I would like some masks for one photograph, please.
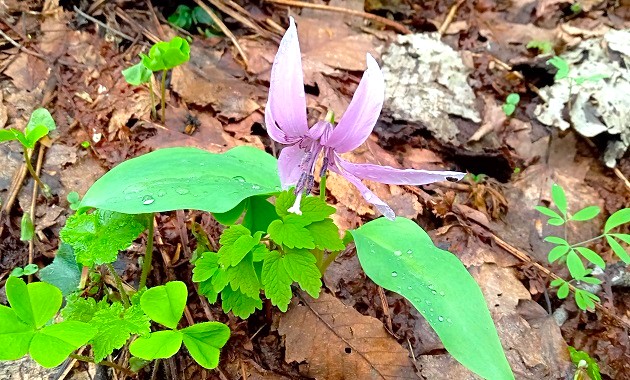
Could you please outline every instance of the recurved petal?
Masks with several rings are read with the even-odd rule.
[[[282,188],[285,190],[296,184],[300,178],[302,171],[300,164],[307,153],[304,149],[300,148],[298,143],[290,146],[284,147],[280,153],[278,161],[278,169]]]
[[[364,142],[371,133],[378,118],[383,104],[385,87],[382,73],[374,58],[369,54],[367,54],[367,69],[364,73],[362,78],[350,104],[330,136],[326,146],[332,147],[336,151],[341,153],[353,150]]]
[[[331,170],[341,175],[345,178],[357,188],[366,201],[372,204],[387,218],[391,220],[395,220],[395,214],[393,210],[383,201],[379,198],[369,189],[362,183],[360,179],[351,173],[343,170],[336,166],[337,165],[332,165]]]
[[[346,171],[360,178],[388,184],[405,185],[422,185],[440,181],[444,181],[450,178],[461,180],[465,175],[465,173],[452,171],[436,171],[409,169],[398,169],[388,166],[383,166],[371,164],[357,164],[346,161],[337,156],[336,159],[337,165]]]
[[[290,25],[282,39],[271,70],[270,85],[268,100],[265,112],[265,119],[270,136],[275,140],[281,143],[291,142],[296,138],[307,135],[308,129],[306,111],[306,106],[300,50],[297,32],[294,20],[291,16]]]

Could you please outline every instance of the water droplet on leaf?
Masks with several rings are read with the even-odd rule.
[[[166,193],[166,192],[162,190],[157,193],[158,197],[162,197],[167,194]]]
[[[260,186],[256,185],[252,185],[252,189],[257,190],[261,188]]]
[[[401,256],[402,254],[402,252],[398,250],[396,250],[395,252],[394,250],[394,255],[397,256]]]
[[[184,188],[178,188],[177,187],[176,192],[181,195],[185,195],[185,194],[189,193],[189,190]]]
[[[237,176],[233,177],[233,179],[241,183],[244,183],[245,181],[244,177],[240,176]]]
[[[399,274],[395,271],[394,270],[391,274],[392,277],[397,277],[398,275]]]
[[[142,203],[145,205],[149,205],[153,203],[154,203],[155,199],[150,195],[144,195],[142,199]]]
[[[439,316],[438,319],[440,322],[444,321],[444,318],[441,316]]]

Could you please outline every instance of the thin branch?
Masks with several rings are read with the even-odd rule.
[[[80,10],[78,7],[74,6],[73,8],[75,12],[79,14],[86,19],[104,28],[113,34],[117,35],[129,41],[133,42],[137,39],[126,34],[111,27],[97,19]]]

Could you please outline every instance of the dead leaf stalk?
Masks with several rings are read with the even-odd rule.
[[[97,19],[82,11],[78,7],[74,6],[73,8],[75,12],[79,14],[86,19],[92,22],[109,31],[109,32],[129,41],[133,42],[137,39],[126,34],[111,27]]]
[[[440,37],[445,33],[449,26],[452,22],[459,8],[465,1],[466,0],[459,0],[451,7],[444,21],[441,25],[438,31]]]

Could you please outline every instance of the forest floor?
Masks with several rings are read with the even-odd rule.
[[[348,160],[411,168],[457,170],[472,173],[463,180],[416,187],[369,183],[369,187],[400,215],[414,220],[430,234],[436,245],[458,255],[482,288],[512,369],[518,379],[572,379],[575,371],[566,346],[586,351],[598,361],[604,379],[630,379],[630,273],[603,240],[587,246],[601,254],[609,265],[597,275],[605,283],[594,290],[602,300],[593,312],[580,311],[571,296],[561,301],[549,284],[556,276],[568,278],[566,265],[548,263],[546,235],[565,234],[571,242],[600,235],[605,218],[630,204],[630,161],[624,152],[630,138],[628,91],[630,87],[630,6],[627,1],[585,0],[428,0],[332,0],[316,10],[288,1],[208,1],[234,36],[202,36],[199,30],[182,31],[166,20],[182,2],[194,7],[195,1],[118,1],[0,0],[0,128],[23,128],[35,107],[49,108],[59,128],[40,148],[42,180],[52,187],[53,198],[33,197],[33,181],[26,175],[19,145],[0,143],[0,288],[14,268],[29,263],[29,246],[20,240],[20,222],[23,212],[34,211],[36,238],[31,254],[36,265],[50,264],[59,246],[59,232],[71,212],[66,196],[74,190],[83,195],[98,178],[120,162],[163,147],[188,146],[218,153],[239,145],[251,145],[275,154],[282,148],[268,137],[263,122],[271,65],[290,14],[297,20],[310,120],[322,118],[330,108],[342,116],[365,68],[365,52],[371,52],[384,70],[388,91],[382,115],[366,144],[346,156]],[[353,353],[339,330],[326,322],[327,315],[344,319],[350,330],[354,324],[382,339],[385,348],[393,342],[402,348],[390,360],[409,362],[420,379],[469,379],[478,378],[449,356],[425,319],[401,296],[384,290],[365,277],[354,251],[348,249],[330,267],[324,277],[324,292],[318,302],[298,294],[286,315],[270,305],[243,321],[193,294],[186,307],[194,321],[220,320],[233,331],[217,370],[207,371],[181,352],[170,364],[178,379],[371,379],[371,358]],[[222,228],[209,214],[197,211],[160,213],[156,235],[156,263],[148,284],[157,285],[176,278],[192,285],[190,259],[197,243],[189,227],[198,222],[211,239],[217,242]],[[192,37],[191,60],[167,76],[166,123],[151,121],[149,89],[130,86],[120,74],[154,43],[176,35]],[[328,178],[329,202],[336,206],[335,222],[346,231],[379,216],[348,183],[332,175]],[[552,183],[564,187],[570,211],[593,205],[604,210],[596,219],[564,228],[551,226],[533,207],[550,204]],[[573,74],[610,72],[607,78],[569,87],[564,101],[557,102],[567,87],[554,78],[557,69],[546,62],[555,54],[564,58]],[[143,255],[144,237],[120,255],[117,268],[126,282],[136,284],[140,273],[137,257]],[[510,117],[502,107],[511,92],[521,97]],[[300,342],[321,340],[321,350],[309,351]]]

